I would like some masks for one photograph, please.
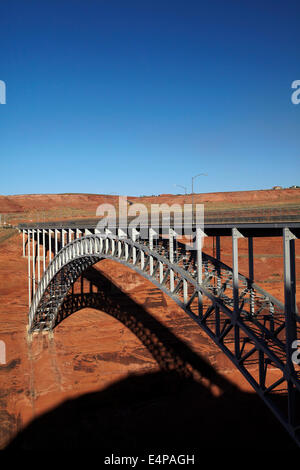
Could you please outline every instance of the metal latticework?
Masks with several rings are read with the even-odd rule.
[[[202,252],[200,257],[186,245],[175,240],[160,238],[136,242],[131,239],[94,234],[76,239],[61,249],[48,266],[39,283],[31,304],[29,314],[29,333],[42,330],[52,330],[55,326],[59,310],[71,286],[88,267],[105,258],[115,260],[134,269],[171,297],[213,340],[231,360],[274,413],[297,443],[300,444],[300,393],[299,368],[291,361],[290,339],[300,339],[299,324],[296,317],[289,322],[284,305],[249,279],[215,258]]]

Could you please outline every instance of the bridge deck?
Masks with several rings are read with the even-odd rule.
[[[204,232],[209,236],[231,236],[233,228],[237,228],[245,237],[274,237],[282,236],[282,229],[288,227],[297,238],[299,238],[300,232],[300,222],[295,222],[291,221],[287,222],[243,222],[233,221],[226,223],[204,223]],[[76,220],[67,220],[48,222],[27,223],[19,224],[18,227],[21,230],[29,230],[40,229],[51,230],[55,229],[60,230],[77,229],[81,230],[86,229],[92,231],[96,230],[99,219],[80,219]],[[161,234],[162,228],[162,224],[158,227],[149,224],[152,228],[157,229]],[[115,227],[122,228],[122,224],[118,225],[118,222]],[[128,225],[133,219],[128,218]],[[141,228],[148,227],[142,225]],[[170,225],[173,226],[171,219]]]

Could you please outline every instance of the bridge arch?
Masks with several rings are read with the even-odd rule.
[[[88,268],[103,259],[110,259],[125,265],[149,280],[157,287],[172,298],[180,307],[193,316],[200,317],[203,306],[203,296],[210,302],[209,312],[217,308],[225,314],[232,317],[233,297],[225,294],[226,289],[232,289],[233,283],[233,277],[231,268],[203,252],[203,269],[205,276],[201,285],[196,281],[196,261],[193,250],[189,252],[185,249],[175,263],[165,256],[165,249],[162,245],[151,250],[148,245],[135,242],[130,239],[114,237],[103,237],[96,235],[89,235],[75,240],[61,249],[48,266],[39,284],[31,305],[29,313],[29,332],[39,329],[53,329],[55,323],[58,310],[70,287],[81,275]],[[268,313],[284,312],[283,304],[259,287],[252,281],[239,273],[239,282],[243,289],[241,293],[240,311],[247,315],[267,308]],[[248,310],[244,309],[248,304]],[[210,313],[206,312],[207,318]]]
[[[198,293],[205,294],[213,300],[213,296],[199,285],[191,274],[172,262],[167,258],[159,253],[150,249],[146,244],[140,244],[129,239],[117,238],[103,238],[94,235],[90,235],[75,240],[61,249],[50,263],[41,280],[32,302],[29,313],[29,332],[41,329],[53,329],[55,323],[58,310],[70,287],[81,275],[86,269],[103,259],[110,259],[125,265],[149,280],[173,299],[184,309],[188,308]],[[193,298],[188,300],[188,284],[193,290]],[[184,300],[178,294],[181,288],[184,290]],[[174,283],[174,278],[178,280],[177,287]]]

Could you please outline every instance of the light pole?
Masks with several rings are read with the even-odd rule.
[[[198,177],[204,175],[202,176],[207,176],[207,174],[203,173],[199,173],[201,174],[198,174],[192,177],[192,223],[194,219],[194,200],[193,202],[194,196],[194,179],[196,179]]]
[[[185,190],[185,196],[187,193],[187,188],[186,187],[181,185],[176,184],[173,186],[177,186]]]

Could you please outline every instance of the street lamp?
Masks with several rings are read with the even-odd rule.
[[[187,188],[186,187],[181,185],[176,184],[173,186],[177,186],[185,190],[185,194],[187,194]]]
[[[198,174],[192,177],[192,223],[194,219],[193,215],[194,217],[194,201],[193,203],[194,195],[194,179],[195,179],[200,176],[207,176],[207,174],[203,173],[199,173],[201,174]]]

